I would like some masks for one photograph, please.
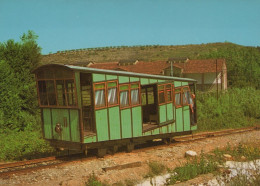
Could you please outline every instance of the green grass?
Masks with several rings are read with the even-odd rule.
[[[217,100],[216,93],[213,92],[203,93],[198,92],[196,98],[197,102],[198,124],[198,131],[206,131],[223,129],[230,128],[237,128],[242,127],[251,126],[258,122],[260,118],[260,90],[256,90],[252,88],[245,88],[237,89],[239,88],[234,88],[219,94],[219,98]]]
[[[187,161],[186,163],[179,167],[178,167],[171,171],[172,175],[167,181],[168,184],[174,184],[178,181],[183,182],[194,178],[200,175],[210,173],[218,173],[218,165],[222,165],[227,159],[222,155],[227,154],[231,155],[234,161],[239,161],[243,160],[244,161],[255,160],[260,158],[260,151],[259,144],[239,144],[238,146],[232,147],[228,144],[225,148],[221,149],[217,148],[211,153],[207,154],[203,154],[198,158],[196,157]],[[248,183],[243,185],[249,185],[250,181],[246,179],[242,176],[233,179],[231,185],[236,185],[236,183]],[[260,179],[259,175],[256,175],[252,185],[256,185],[259,183]],[[240,158],[244,155],[245,159]],[[244,184],[239,184],[242,185]]]
[[[229,43],[208,43],[210,44],[190,45],[179,45],[173,46],[175,45],[163,46],[158,45],[136,46],[129,46],[109,47],[95,48],[87,49],[83,49],[69,50],[48,55],[44,55],[42,60],[42,64],[51,63],[58,63],[67,64],[75,62],[80,61],[85,58],[89,61],[100,62],[106,62],[117,61],[126,59],[130,59],[142,61],[149,61],[168,60],[168,58],[173,57],[177,58],[180,57],[187,57],[191,59],[195,59],[201,55],[207,54],[212,51],[216,51],[222,48],[229,48],[231,47],[242,48],[244,47],[235,44]]]
[[[216,162],[211,159],[207,158],[203,155],[199,158],[195,158],[189,161],[182,166],[176,168],[172,171],[173,173],[169,179],[167,180],[167,184],[174,184],[178,181],[182,182],[185,181],[192,179],[202,174],[213,173],[211,172],[217,171],[218,167]]]
[[[149,168],[149,172],[148,173],[145,177],[153,177],[159,175],[161,175],[166,169],[166,167],[162,164],[158,162],[152,161],[148,163]]]

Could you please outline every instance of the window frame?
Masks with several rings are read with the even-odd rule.
[[[131,95],[130,92],[131,94],[130,89],[131,86],[130,85],[132,84],[128,83],[122,83],[124,84],[119,84],[119,103],[120,109],[124,109],[131,108],[131,100],[130,99]],[[121,103],[121,92],[124,92],[122,91],[127,91],[128,93],[128,104],[129,102],[128,106],[122,106]],[[128,89],[124,90],[120,90],[121,85],[122,86],[128,86]]]
[[[129,91],[130,95],[129,93],[130,101],[130,106],[133,107],[140,106],[141,104],[141,93],[140,82],[132,82],[131,81],[130,85],[129,89],[130,87],[130,93]],[[132,97],[131,92],[133,90],[138,90],[138,99],[139,97],[138,102],[137,104],[132,104],[132,102],[131,98],[132,100],[131,95]],[[136,84],[139,86],[136,88],[131,88],[132,84]]]
[[[181,108],[183,106],[182,103],[182,87],[175,87],[174,90],[174,102],[175,108]],[[179,94],[180,92],[180,103],[178,106],[176,103],[176,98],[175,100],[176,96],[176,92],[177,93]]]
[[[172,93],[173,95],[172,91],[173,93],[172,89],[173,85],[172,87],[172,83],[166,83],[162,84],[158,84],[157,90],[158,96],[158,105],[162,105],[170,103],[174,102],[173,101],[173,97]],[[164,97],[164,102],[161,102],[160,104],[160,93],[161,93],[165,94],[163,95]],[[168,100],[168,94],[167,94],[170,90],[171,100]],[[167,85],[170,85],[170,88],[167,88]],[[163,87],[163,89],[159,90],[161,89],[158,87]]]
[[[106,84],[107,89],[106,87],[107,93],[105,94],[107,94],[106,98],[107,106],[108,108],[116,106],[120,105],[119,104],[120,99],[119,101],[119,94],[120,96],[119,91],[118,80],[110,80],[112,81],[107,81]],[[117,92],[116,90],[117,98],[117,103],[115,104],[109,104],[108,99],[108,93],[110,88],[116,88]],[[110,83],[112,83],[115,82],[116,84],[116,86],[110,87],[108,87],[109,82]]]
[[[184,105],[183,99],[182,102],[182,106],[186,106],[190,105],[188,101],[188,99],[184,93],[185,92],[184,89],[187,88],[187,92],[189,92],[190,93],[190,97],[191,95],[189,86],[183,86],[182,88],[182,100],[183,98],[184,95],[186,102]],[[194,103],[193,97],[192,99],[193,103]]]
[[[35,76],[36,78],[36,82],[38,98],[38,103],[40,108],[78,108],[78,102],[76,85],[75,78],[75,73],[71,72],[72,73],[72,77],[68,78],[57,78],[53,69],[42,69],[44,70],[42,71],[47,70],[51,72],[53,77],[51,78],[39,78],[37,72]],[[39,81],[44,81],[45,83],[45,85],[47,85],[46,82],[49,81],[53,81],[54,85],[54,91],[55,95],[56,103],[55,105],[50,105],[48,95],[47,86],[46,89],[46,96],[48,105],[43,105],[41,104],[41,100],[39,86]],[[74,86],[72,96],[74,92],[75,100],[75,104],[73,105],[69,105],[68,102],[68,97],[67,99],[68,94],[66,88],[66,83],[64,83],[68,80],[72,80]],[[63,82],[65,98],[65,101],[66,105],[59,105],[58,99],[57,85],[56,81],[60,81],[58,80],[62,80]],[[62,68],[61,70],[63,70]]]
[[[94,101],[93,106],[94,104],[94,109],[97,110],[107,108],[107,90],[106,86],[107,88],[106,82],[96,82],[98,83],[93,83],[93,97]],[[96,94],[95,96],[96,90],[104,90],[104,95],[105,105],[100,107],[97,107],[95,102],[96,98]],[[99,84],[104,84],[104,88],[96,88],[95,86]]]

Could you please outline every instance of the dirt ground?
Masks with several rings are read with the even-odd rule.
[[[154,149],[139,149],[129,153],[120,152],[114,155],[108,155],[103,158],[67,164],[62,166],[58,166],[54,168],[45,169],[22,175],[15,175],[10,178],[0,178],[0,185],[14,185],[18,186],[33,185],[41,186],[54,185],[67,186],[84,185],[88,179],[89,175],[93,173],[104,183],[111,184],[120,183],[124,183],[125,180],[138,182],[142,180],[144,176],[148,173],[149,169],[147,162],[152,161],[156,161],[161,163],[171,169],[173,169],[186,161],[184,155],[187,150],[191,150],[195,151],[199,154],[202,152],[207,153],[218,147],[218,148],[222,148],[226,147],[228,143],[232,146],[237,145],[240,143],[255,143],[260,145],[260,131],[252,131],[246,133],[230,135],[228,136],[214,138],[210,138],[202,141],[193,142],[181,144],[172,144],[168,146],[161,146]],[[102,168],[131,163],[135,162],[142,162],[142,167],[128,168],[120,170],[112,170],[105,172]],[[185,185],[202,183],[208,179],[213,178],[210,174],[203,177],[203,176],[186,183]]]

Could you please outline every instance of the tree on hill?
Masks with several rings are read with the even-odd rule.
[[[244,87],[248,87],[248,86],[260,89],[260,53],[259,49],[252,47],[241,47],[237,45],[229,45],[226,47],[220,48],[217,50],[213,50],[207,53],[205,53],[199,56],[200,59],[219,58],[224,58],[226,59],[227,67],[228,81],[230,86],[240,88]]]
[[[34,115],[38,112],[34,77],[31,71],[39,64],[41,57],[41,49],[38,45],[36,41],[38,37],[33,31],[28,31],[28,33],[21,36],[21,42],[16,42],[13,40],[9,40],[6,42],[0,44],[0,84],[1,88],[0,97],[0,114],[2,113],[3,117],[0,119],[1,129],[10,129],[23,130],[30,125],[34,125],[35,120]]]

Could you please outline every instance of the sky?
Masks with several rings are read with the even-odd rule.
[[[112,46],[156,45],[177,45],[209,43],[226,41],[247,46],[260,46],[260,0],[0,0],[0,42],[5,42],[11,38],[18,42],[21,35],[31,29],[39,36],[38,43],[42,49],[43,54],[53,53],[63,50]]]

